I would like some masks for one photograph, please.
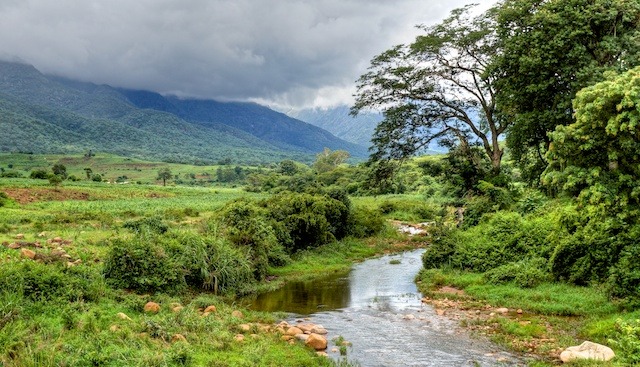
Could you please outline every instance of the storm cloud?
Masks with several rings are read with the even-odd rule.
[[[415,24],[430,24],[444,18],[451,9],[464,5],[471,0],[277,0],[239,0],[235,1],[213,0],[0,0],[0,58],[30,63],[43,72],[113,86],[151,90],[166,94],[224,100],[250,100],[281,106],[326,106],[339,103],[349,103],[355,80],[365,70],[373,56],[396,44],[411,41],[417,33]],[[493,1],[483,0],[483,7],[488,6]]]

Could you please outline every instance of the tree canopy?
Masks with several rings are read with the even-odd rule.
[[[625,0],[572,0],[554,1],[532,0],[505,0],[496,7],[496,29],[500,51],[495,57],[493,66],[498,92],[496,98],[499,109],[514,123],[508,133],[507,143],[513,157],[520,163],[527,178],[535,183],[546,165],[545,154],[551,141],[548,135],[556,126],[574,123],[572,100],[579,90],[602,80],[605,71],[610,70],[621,72],[639,64],[640,56],[640,2]]]
[[[510,123],[496,111],[495,94],[495,80],[489,69],[492,58],[496,51],[496,41],[491,11],[476,17],[471,17],[472,5],[451,12],[451,16],[435,26],[419,26],[425,32],[409,45],[398,45],[373,58],[368,72],[360,77],[352,115],[368,109],[383,109],[385,119],[377,126],[372,141],[373,145],[371,159],[377,161],[407,158],[419,152],[434,141],[454,141],[463,148],[480,145],[495,171],[499,173],[503,151],[498,141]]]
[[[640,66],[619,75],[608,73],[608,79],[579,91],[573,104],[576,122],[566,126],[558,126],[554,132],[550,134],[551,144],[547,155],[550,164],[545,173],[544,178],[547,183],[580,197],[587,204],[603,204],[619,213],[623,209],[629,212],[634,207],[637,216],[640,205]]]

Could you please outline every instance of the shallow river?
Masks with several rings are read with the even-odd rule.
[[[310,322],[323,325],[329,332],[329,340],[339,335],[353,344],[347,350],[347,360],[364,367],[375,366],[524,366],[523,362],[486,341],[471,337],[453,321],[437,315],[432,307],[421,303],[421,296],[413,281],[421,266],[421,256],[423,249],[369,260],[354,266],[350,272],[345,274],[331,274],[324,278],[306,282],[293,282],[276,291],[260,295],[253,303],[252,309],[268,311],[283,311],[292,313],[290,324],[303,317],[310,317]],[[339,353],[329,352],[331,358],[340,359]],[[329,342],[329,350],[333,349],[333,343]]]

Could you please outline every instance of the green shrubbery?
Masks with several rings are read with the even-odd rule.
[[[185,285],[183,266],[167,251],[163,243],[159,243],[157,238],[145,236],[139,236],[131,239],[117,238],[110,242],[110,249],[104,265],[104,274],[109,284],[115,287],[129,289],[143,292],[154,291],[169,291],[179,289]]]
[[[316,247],[349,236],[368,236],[379,232],[385,225],[380,214],[372,210],[354,209],[344,191],[332,190],[326,195],[285,192],[260,201],[242,199],[228,203],[203,226],[203,233],[181,232],[172,229],[158,217],[149,217],[125,222],[123,227],[135,231],[134,236],[116,238],[109,243],[110,248],[104,267],[105,278],[114,287],[146,292],[179,290],[187,286],[209,289],[218,292],[241,293],[254,282],[264,280],[269,268],[286,265],[290,260],[290,255],[302,250]]]
[[[67,268],[59,263],[47,264],[29,261],[25,262],[3,264],[0,274],[0,292],[7,292],[28,300],[40,302],[62,299],[66,302],[85,301],[97,301],[106,291],[105,283],[97,270],[90,268]]]

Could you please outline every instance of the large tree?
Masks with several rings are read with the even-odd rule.
[[[609,79],[579,91],[573,104],[576,118],[575,123],[565,126],[558,126],[550,136],[552,143],[547,154],[550,163],[543,177],[546,183],[556,188],[579,196],[583,204],[601,204],[610,210],[638,216],[640,208],[640,66],[620,75],[609,73]]]
[[[526,176],[534,183],[547,164],[544,157],[550,143],[549,133],[559,125],[567,125],[574,122],[572,100],[579,90],[602,80],[604,72],[608,70],[620,72],[638,65],[640,58],[640,0],[504,0],[496,9],[497,30],[501,51],[496,58],[494,73],[498,75],[496,100],[501,111],[507,114],[514,122],[508,133],[507,140],[512,156],[520,163]]]
[[[496,109],[495,96],[495,79],[489,72],[492,59],[496,53],[497,42],[492,10],[477,17],[471,17],[473,6],[468,6],[454,11],[443,22],[434,26],[419,26],[424,32],[412,44],[396,46],[374,58],[368,72],[360,77],[352,115],[368,109],[383,109],[384,118],[374,132],[371,160],[385,162],[407,158],[419,152],[432,142],[440,140],[453,141],[463,150],[468,150],[475,145],[479,145],[496,173],[500,171],[503,152],[499,140],[509,124]]]

